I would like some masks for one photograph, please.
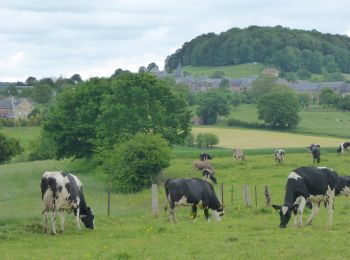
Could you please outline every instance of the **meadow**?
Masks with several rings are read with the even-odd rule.
[[[325,109],[321,107],[310,107],[307,111],[303,110],[299,111],[300,120],[299,125],[294,129],[290,132],[305,134],[320,136],[330,136],[346,138],[350,138],[350,132],[349,134],[350,124],[350,112],[343,112],[335,110]],[[230,114],[229,118],[231,118],[250,123],[259,123],[257,110],[256,105],[252,104],[243,104],[236,109],[238,110],[232,110]],[[220,125],[224,125],[227,123],[223,120]]]
[[[167,216],[162,210],[165,200],[163,186],[159,184],[159,217],[153,217],[151,211],[151,193],[150,189],[134,194],[124,194],[112,193],[111,202],[111,215],[107,217],[107,195],[105,181],[106,177],[100,169],[87,160],[54,160],[30,162],[17,162],[0,166],[0,254],[2,259],[91,259],[244,259],[250,258],[269,259],[296,259],[300,258],[335,259],[343,259],[348,257],[350,253],[347,239],[350,233],[349,219],[350,201],[344,197],[337,198],[335,203],[334,226],[330,229],[326,227],[327,216],[325,208],[321,209],[312,226],[296,228],[291,224],[284,231],[278,227],[279,221],[278,213],[264,205],[263,189],[266,184],[270,186],[273,204],[282,204],[286,179],[290,171],[302,165],[311,165],[311,155],[305,150],[297,150],[286,155],[286,163],[280,167],[275,165],[272,153],[263,153],[264,149],[258,150],[248,150],[247,161],[242,163],[233,160],[229,149],[220,148],[208,151],[216,155],[212,163],[216,170],[219,185],[214,185],[218,195],[220,185],[224,182],[224,195],[225,215],[222,221],[218,223],[213,220],[206,222],[202,210],[194,223],[190,218],[190,209],[187,207],[177,208],[177,214],[180,224],[169,223]],[[45,170],[60,170],[71,171],[80,178],[84,186],[84,192],[88,205],[94,209],[96,230],[76,229],[73,216],[66,215],[66,232],[55,236],[43,234],[41,210],[40,177]],[[199,149],[175,146],[173,150],[171,165],[165,172],[165,178],[174,177],[200,177],[200,172],[191,170],[192,161],[198,158]],[[327,166],[335,169],[342,175],[349,174],[350,154],[339,155],[331,150],[322,153],[321,166]],[[254,207],[244,208],[242,197],[242,184],[249,184]],[[254,193],[255,185],[258,193],[257,207],[255,206]],[[306,209],[306,216],[311,212]]]

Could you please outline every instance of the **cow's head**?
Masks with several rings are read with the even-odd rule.
[[[86,228],[93,229],[95,228],[94,223],[94,216],[92,211],[91,208],[87,207],[87,214],[85,215],[81,215],[81,219],[84,224]]]
[[[280,228],[286,228],[287,225],[291,217],[292,211],[295,215],[297,212],[297,210],[299,206],[299,204],[295,204],[292,206],[288,206],[282,205],[284,206],[276,205],[272,205],[275,210],[279,210],[280,220]]]
[[[340,145],[337,150],[338,153],[342,152],[342,146]]]
[[[205,178],[207,181],[208,177],[211,181],[212,179],[212,182],[216,184],[217,182],[217,180],[215,176],[215,173],[211,170],[207,168],[208,169],[203,169],[202,174],[204,179]]]
[[[224,209],[221,205],[217,210],[213,210],[213,216],[215,220],[219,222],[220,220],[221,222],[223,215],[224,217]]]

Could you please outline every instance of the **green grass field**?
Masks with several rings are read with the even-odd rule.
[[[346,258],[350,255],[347,239],[350,232],[349,219],[350,201],[342,197],[337,198],[335,205],[334,224],[332,230],[326,227],[327,214],[323,207],[311,227],[295,228],[290,224],[286,230],[279,229],[279,215],[272,210],[264,207],[263,186],[270,185],[273,203],[282,203],[286,177],[290,171],[298,166],[311,164],[311,156],[308,152],[287,154],[285,166],[275,166],[272,154],[260,155],[250,155],[244,164],[233,160],[230,154],[221,149],[213,161],[219,183],[224,183],[224,193],[225,215],[221,223],[212,222],[206,223],[202,211],[194,224],[190,218],[190,209],[186,207],[178,208],[177,213],[180,224],[169,223],[165,214],[161,210],[158,219],[151,216],[151,190],[146,190],[140,193],[125,195],[113,193],[111,201],[111,216],[107,216],[107,194],[105,190],[104,175],[85,160],[67,161],[43,161],[27,163],[13,163],[0,166],[0,254],[2,259],[84,259],[206,259],[258,258],[263,259],[300,258],[341,259]],[[44,171],[60,169],[73,172],[83,181],[87,204],[93,208],[96,218],[96,230],[76,230],[73,216],[66,216],[66,233],[55,236],[44,234],[42,230],[40,184],[41,175]],[[199,172],[192,172],[190,163],[197,158],[199,150],[176,147],[171,165],[166,171],[166,177],[200,177]],[[331,167],[343,174],[348,174],[349,154],[339,155],[332,153],[323,153],[321,165]],[[242,192],[242,184],[249,184],[254,206],[250,208],[243,207]],[[164,191],[160,185],[160,209],[164,203]],[[254,186],[257,187],[258,199],[256,208],[254,197]],[[188,155],[181,158],[182,152]],[[233,187],[232,200],[230,191]],[[219,188],[216,184],[217,195]]]
[[[240,78],[247,77],[254,75],[259,75],[261,72],[265,67],[265,65],[258,63],[247,63],[249,64],[235,65],[230,66],[210,67],[205,67],[185,66],[183,67],[183,71],[190,73],[192,75],[197,76],[201,76],[205,75],[210,76],[217,71],[222,71],[224,72],[226,77],[236,78]]]
[[[301,119],[296,129],[291,130],[294,132],[306,134],[317,135],[332,136],[346,138],[350,138],[350,113],[348,112],[332,111],[324,110],[321,108],[311,108],[307,111],[300,111],[299,115]],[[251,123],[259,122],[258,117],[257,110],[255,105],[247,104],[243,104],[236,109],[238,110],[232,110],[229,117],[239,120]]]

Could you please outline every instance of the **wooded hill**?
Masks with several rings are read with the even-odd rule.
[[[188,42],[184,43],[182,47],[172,54],[167,57],[165,63],[165,68],[169,72],[176,68],[180,62],[182,66],[190,65],[195,66],[220,66],[241,64],[254,62],[258,62],[275,66],[284,72],[295,72],[302,69],[307,70],[312,73],[320,73],[325,70],[330,73],[337,72],[350,73],[350,37],[343,35],[324,34],[315,30],[310,31],[291,29],[280,26],[272,27],[251,26],[245,29],[233,28],[219,34],[211,33],[201,35]]]

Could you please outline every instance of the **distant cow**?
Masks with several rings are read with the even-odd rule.
[[[233,157],[238,160],[241,161],[246,160],[243,150],[239,148],[235,148],[234,150],[233,148]]]
[[[208,181],[209,179],[214,183],[216,184],[217,182],[217,180],[215,176],[215,173],[213,172],[209,169],[204,169],[202,172],[203,180],[204,180]]]
[[[197,213],[197,207],[199,206],[203,207],[205,216],[207,221],[209,221],[209,209],[213,209],[214,218],[219,222],[224,214],[224,210],[221,204],[216,195],[212,185],[208,182],[204,180],[196,178],[187,179],[185,178],[181,178],[179,179],[170,179],[166,181],[164,185],[167,198],[170,208],[170,216],[173,221],[178,223],[175,213],[175,206],[180,205],[192,205],[192,212],[193,220],[195,220]]]
[[[338,153],[344,153],[345,148],[346,149],[349,149],[350,145],[350,142],[342,142],[337,150]]]
[[[199,157],[201,161],[203,161],[212,160],[214,157],[214,155],[211,155],[205,152],[202,152]]]
[[[294,221],[295,225],[302,226],[302,214],[306,203],[311,201],[312,207],[312,213],[307,221],[307,225],[311,225],[313,219],[319,210],[320,204],[323,200],[328,210],[328,226],[332,226],[334,196],[343,195],[350,196],[350,176],[340,176],[334,171],[325,167],[301,167],[294,170],[289,174],[286,185],[284,202],[283,206],[275,205],[272,206],[279,211],[280,217],[280,228],[286,228],[293,212],[294,214]]]
[[[201,171],[205,169],[209,169],[213,172],[215,173],[215,171],[213,167],[209,162],[205,161],[193,161],[192,167],[193,171],[194,169],[201,170]]]
[[[320,164],[320,154],[321,156],[320,149],[320,145],[318,144],[312,144],[307,148],[309,148],[312,154],[313,158],[313,164],[314,164],[316,160],[318,164],[319,162]]]
[[[284,163],[284,161],[285,151],[281,149],[277,150],[276,149],[274,155],[276,164],[280,164]]]
[[[48,232],[48,213],[51,212],[51,233],[56,235],[56,229],[55,224],[56,214],[60,211],[61,227],[61,232],[64,232],[64,212],[67,211],[68,213],[73,212],[76,217],[76,223],[78,228],[80,229],[80,218],[86,228],[94,229],[94,216],[92,211],[86,204],[83,194],[82,185],[78,178],[72,174],[63,172],[45,172],[42,177],[41,182],[41,189],[43,205],[43,212],[45,228],[45,232]]]

